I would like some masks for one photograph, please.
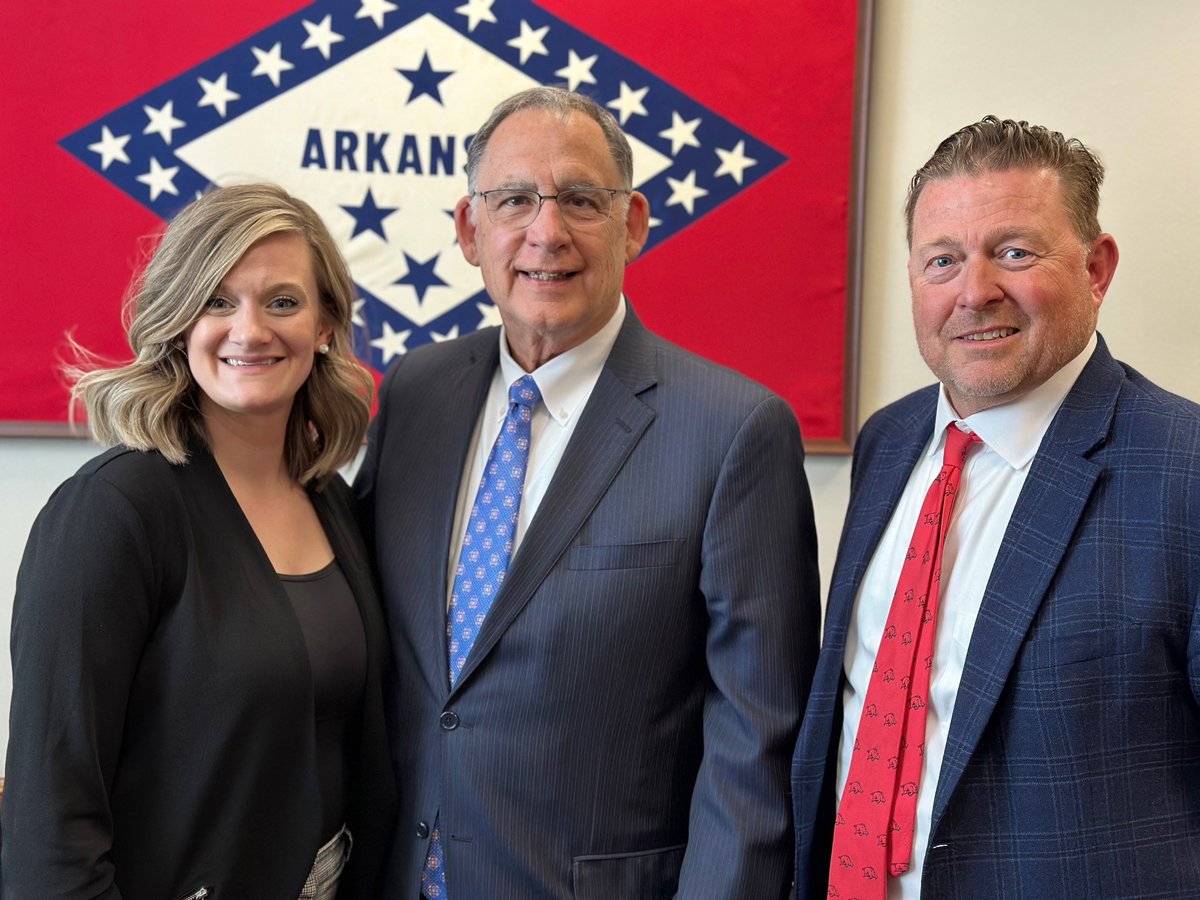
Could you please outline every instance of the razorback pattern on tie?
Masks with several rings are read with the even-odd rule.
[[[847,780],[835,820],[828,897],[882,900],[887,895],[886,876],[899,877],[910,867],[924,747],[928,693],[933,656],[940,582],[942,553],[967,454],[979,438],[950,425],[947,434],[942,467],[926,495],[909,544],[877,652],[852,753]]]

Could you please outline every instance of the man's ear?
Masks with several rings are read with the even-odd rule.
[[[633,191],[630,196],[626,218],[625,263],[629,264],[636,258],[648,239],[649,223],[649,201],[641,192]]]
[[[475,210],[470,196],[463,196],[456,205],[454,212],[454,221],[458,242],[465,258],[469,263],[475,266],[479,266],[479,260],[476,242],[477,226],[475,220]]]
[[[1092,295],[1096,309],[1098,310],[1114,275],[1119,255],[1115,239],[1109,233],[1101,233],[1093,244],[1086,261],[1086,265]]]

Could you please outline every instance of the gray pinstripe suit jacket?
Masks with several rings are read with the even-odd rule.
[[[452,900],[556,898],[765,898],[786,896],[791,874],[790,756],[816,656],[818,605],[814,526],[796,419],[784,401],[750,381],[652,336],[630,312],[552,482],[452,692],[448,686],[445,632],[446,572],[455,503],[470,438],[499,358],[496,328],[408,353],[388,374],[357,492],[374,527],[374,544],[397,670],[388,713],[401,802],[387,897],[417,898],[429,827],[439,814],[446,845],[448,888]]]
[[[929,898],[1033,898],[1198,897],[1200,888],[1200,407],[1157,387],[1112,358],[1102,340],[1043,438],[999,551],[971,640],[934,802],[921,896]],[[825,638],[794,764],[793,784],[797,831],[797,884],[823,899],[829,863],[845,637],[859,583],[933,424],[937,387],[918,392],[878,412],[864,427],[855,455],[850,506],[830,590]]]

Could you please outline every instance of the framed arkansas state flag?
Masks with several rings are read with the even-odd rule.
[[[0,91],[3,269],[9,344],[0,358],[0,434],[66,433],[68,393],[59,369],[70,356],[68,336],[108,360],[128,359],[122,328],[123,295],[165,221],[211,185],[271,180],[312,203],[347,255],[357,285],[356,344],[361,360],[379,373],[401,353],[500,321],[478,274],[456,247],[451,210],[466,188],[463,167],[472,133],[500,99],[534,84],[555,84],[588,94],[614,113],[633,145],[635,187],[649,197],[653,217],[649,243],[626,274],[625,291],[641,319],[662,335],[764,383],[793,403],[811,451],[847,450],[854,425],[858,292],[858,206],[869,2],[821,4],[612,0],[324,0],[312,3],[155,0],[37,4],[16,0],[0,10]]]

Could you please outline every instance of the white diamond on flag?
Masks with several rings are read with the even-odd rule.
[[[587,63],[587,77],[572,78],[579,90],[620,113],[634,152],[635,186],[648,196],[655,218],[646,251],[780,166],[785,157],[645,69],[526,0],[495,0],[487,17],[456,0],[431,0],[375,5],[323,0],[292,14],[62,139],[63,147],[126,193],[166,219],[210,185],[272,181],[314,205],[346,255],[363,301],[356,308],[356,347],[363,360],[378,370],[408,349],[491,325],[497,320],[477,270],[466,262],[456,244],[451,211],[467,188],[463,169],[471,135],[498,101],[535,84],[562,84],[562,70]],[[147,110],[170,110],[171,140],[166,141],[147,119]],[[678,121],[699,124],[685,141],[672,131]],[[274,60],[271,78],[261,74],[264,54]],[[537,52],[531,52],[521,35],[537,35]],[[739,167],[729,167],[730,147],[737,147]],[[221,104],[212,100],[212,85],[221,85]]]

